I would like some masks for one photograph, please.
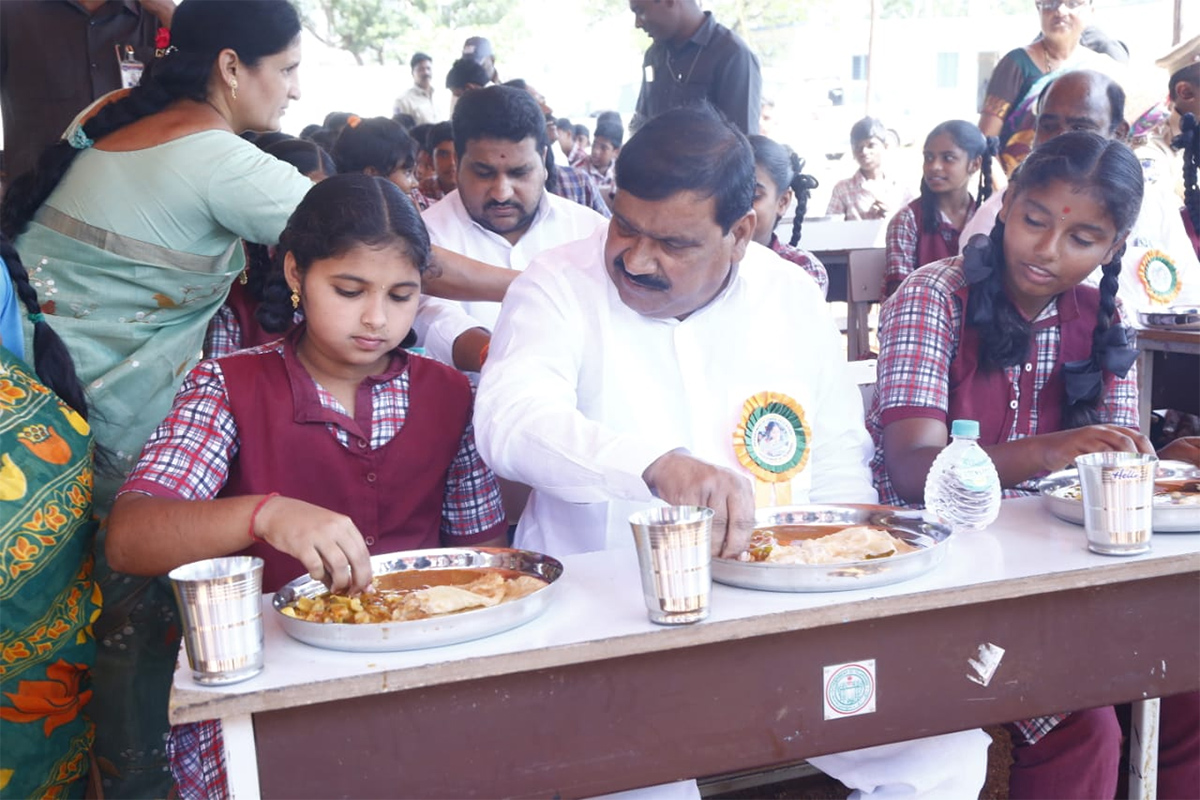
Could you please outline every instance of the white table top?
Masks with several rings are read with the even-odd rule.
[[[753,591],[714,584],[709,619],[696,625],[668,628],[649,623],[643,602],[636,558],[633,549],[592,553],[565,558],[556,601],[542,616],[512,631],[467,643],[430,649],[387,653],[351,653],[319,649],[294,640],[284,633],[268,596],[264,597],[265,669],[253,679],[227,687],[202,687],[193,681],[182,650],[173,685],[170,716],[173,723],[232,716],[373,694],[802,629],[998,599],[1200,570],[1200,534],[1154,534],[1152,552],[1134,557],[1105,557],[1087,551],[1082,527],[1058,520],[1043,508],[1039,497],[1005,500],[999,520],[986,531],[955,535],[943,564],[921,577],[891,586],[832,593],[780,593]]]
[[[847,251],[883,247],[885,243],[887,219],[865,220],[806,220],[803,225],[800,247],[813,252],[826,252]],[[790,223],[785,234],[780,234],[781,241],[790,240],[791,230]]]

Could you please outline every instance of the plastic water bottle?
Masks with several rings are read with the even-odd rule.
[[[979,422],[972,420],[955,420],[951,426],[952,441],[936,458],[928,474],[924,491],[924,500],[927,511],[956,531],[967,530],[979,530],[989,525],[997,518],[1000,508],[1001,492],[998,474],[989,456],[977,443],[979,432]]]

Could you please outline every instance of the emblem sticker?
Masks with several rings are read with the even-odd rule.
[[[876,710],[876,672],[874,659],[824,667],[824,719],[827,720],[872,713]]]

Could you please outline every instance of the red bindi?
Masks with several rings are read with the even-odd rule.
[[[1071,211],[1070,207],[1063,206],[1065,207],[1062,210],[1062,212],[1065,216],[1065,214],[1069,214]]]

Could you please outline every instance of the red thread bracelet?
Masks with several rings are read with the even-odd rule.
[[[279,496],[279,492],[271,492],[263,497],[257,504],[250,515],[249,530],[249,535],[252,540],[267,543],[265,539],[255,533],[255,524],[258,514],[268,501]]]

